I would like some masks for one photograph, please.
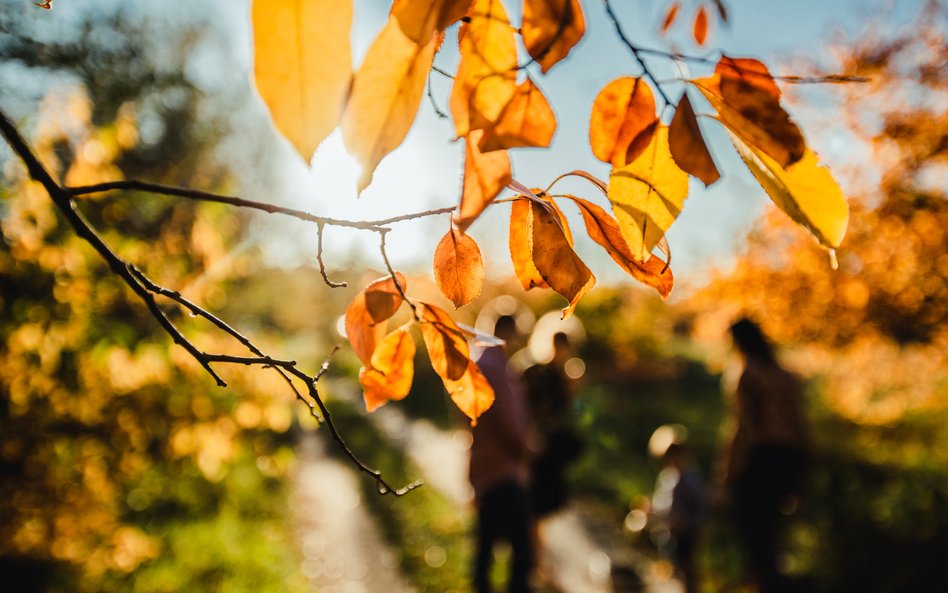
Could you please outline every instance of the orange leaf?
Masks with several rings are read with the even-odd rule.
[[[453,380],[459,380],[467,370],[470,359],[470,349],[466,340],[465,335],[445,311],[433,305],[425,303],[420,303],[421,317],[420,325],[425,343],[433,369],[444,381]]]
[[[393,4],[390,14],[396,18],[403,32],[419,45],[425,45],[435,33],[442,32],[449,26],[463,17],[468,11],[474,0],[396,0]]]
[[[675,21],[679,13],[681,6],[677,0],[670,3],[667,9],[661,25],[659,31],[662,34],[666,33]]]
[[[391,16],[386,25],[373,42],[354,77],[351,92],[342,123],[343,140],[348,151],[359,163],[362,168],[358,182],[360,192],[370,185],[375,170],[382,158],[401,144],[415,119],[435,53],[444,35],[439,32],[432,34],[424,44],[416,42],[403,31],[396,16]]]
[[[507,148],[522,147],[548,147],[557,126],[556,117],[550,105],[540,90],[528,77],[523,83],[518,86],[514,95],[505,107],[494,125],[486,128],[484,135],[477,146],[483,153]]]
[[[694,39],[699,46],[706,43],[709,27],[709,23],[707,11],[704,5],[700,5],[696,12],[693,27],[693,35]]]
[[[640,78],[623,77],[610,82],[600,92],[594,101],[590,123],[590,145],[596,157],[616,167],[620,167],[633,160],[640,154],[648,144],[654,132],[657,117],[654,97],[648,85]]]
[[[467,229],[489,204],[511,180],[511,167],[509,155],[506,150],[482,153],[477,145],[485,133],[481,130],[473,130],[465,139],[464,178],[459,212],[455,216],[454,221],[462,231]]]
[[[550,287],[569,301],[568,306],[563,309],[563,318],[569,317],[582,297],[591,289],[595,282],[595,277],[573,250],[561,226],[549,211],[536,201],[528,201],[532,215],[531,225],[532,243],[531,255],[535,268]]]
[[[371,357],[370,366],[360,369],[359,379],[364,389],[364,399],[367,411],[371,412],[391,400],[400,400],[408,395],[412,383],[414,368],[415,345],[410,333],[404,329],[398,329],[381,339]]]
[[[540,64],[542,73],[546,73],[555,65],[568,55],[571,50],[582,38],[585,32],[585,24],[581,6],[578,0],[524,0],[522,25],[521,30],[524,45],[530,56]]]
[[[480,250],[473,238],[453,228],[440,241],[434,253],[434,275],[440,290],[456,307],[460,307],[472,301],[481,293],[485,274]]]
[[[679,167],[688,173],[698,178],[708,187],[719,179],[720,175],[702,135],[692,106],[687,93],[683,93],[669,127],[669,146],[672,156]]]
[[[390,276],[375,281],[356,296],[347,308],[345,319],[345,328],[347,337],[360,360],[366,365],[370,365],[370,360],[378,342],[385,333],[385,325],[382,323],[392,316],[400,305],[403,299]],[[405,277],[400,273],[395,273],[403,290],[406,286]]]
[[[626,272],[642,283],[656,289],[664,299],[670,294],[674,283],[672,272],[658,257],[652,256],[643,263],[637,260],[622,233],[617,222],[601,207],[589,201],[573,196],[566,196],[577,204],[583,217],[590,238],[603,247],[616,263]]]
[[[294,146],[305,161],[309,162],[317,146],[338,124],[344,108],[352,76],[350,33],[352,18],[352,0],[254,0],[252,7],[254,54],[254,78],[257,90],[269,109],[274,125]]]
[[[800,131],[779,103],[779,91],[764,66],[755,60],[736,60],[724,57],[720,62],[713,76],[692,81],[718,113],[721,122],[744,142],[759,149],[785,168],[801,159],[806,149],[806,144]]]
[[[475,363],[469,360],[465,372],[456,380],[444,379],[443,382],[447,391],[458,408],[471,419],[471,427],[476,426],[478,417],[491,407],[494,401],[494,391]]]
[[[516,86],[517,50],[514,35],[501,0],[476,0],[470,12],[470,22],[464,24],[459,31],[459,43],[460,59],[450,98],[450,107],[458,137],[466,136],[472,129],[481,129],[496,121],[514,94]]]
[[[534,287],[545,288],[549,287],[534,265],[532,257],[532,245],[533,237],[532,233],[533,215],[529,200],[521,199],[513,202],[511,212],[509,242],[509,247],[515,274],[525,290],[529,290]]]

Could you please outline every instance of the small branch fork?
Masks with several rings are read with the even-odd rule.
[[[317,216],[306,212],[233,197],[136,181],[118,181],[80,187],[65,187],[58,184],[38,159],[9,117],[0,108],[0,133],[26,167],[30,177],[42,185],[53,202],[77,235],[95,249],[113,272],[138,296],[165,332],[211,375],[219,387],[227,384],[214,369],[211,363],[249,365],[275,369],[316,420],[324,424],[343,453],[359,471],[368,475],[375,481],[379,493],[400,496],[419,486],[418,481],[401,488],[393,488],[378,471],[367,466],[356,457],[339,433],[326,406],[317,389],[317,382],[328,370],[331,358],[340,346],[335,346],[314,376],[299,369],[296,361],[276,359],[266,354],[249,339],[224,321],[179,293],[156,284],[139,269],[115,253],[76,207],[76,198],[94,193],[116,190],[135,190],[196,200],[216,202],[273,213],[279,213],[317,224],[320,240],[324,226],[339,226],[383,233],[389,229],[385,225],[395,222],[450,212],[455,208],[441,209],[374,221],[349,221]],[[195,346],[179,329],[157,303],[156,295],[173,301],[193,315],[204,319],[245,346],[253,356],[236,356],[204,352]],[[294,377],[305,385],[305,395],[294,382]],[[325,275],[325,268],[320,267],[329,286],[335,285]]]

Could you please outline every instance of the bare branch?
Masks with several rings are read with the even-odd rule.
[[[348,286],[347,282],[335,282],[329,279],[328,275],[322,255],[323,253],[323,240],[324,224],[317,224],[317,253],[316,257],[321,275],[325,283],[331,288],[347,287]]]
[[[653,74],[642,56],[643,50],[639,47],[631,42],[624,32],[609,0],[603,0],[603,4],[607,15],[611,21],[618,37],[631,52],[641,68],[644,76],[651,80],[656,89],[663,100],[665,105],[671,105],[673,104]]]

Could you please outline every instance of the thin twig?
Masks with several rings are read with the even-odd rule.
[[[380,250],[384,263],[389,274],[393,281],[398,292],[405,302],[409,304],[412,314],[416,321],[422,321],[417,312],[415,303],[409,299],[403,287],[399,281],[396,273],[388,257],[386,247],[386,239],[387,231],[379,232],[380,238]]]
[[[347,287],[348,285],[346,281],[338,282],[331,281],[328,276],[322,255],[323,255],[323,240],[324,224],[317,224],[317,253],[316,257],[321,275],[325,283],[331,288]]]
[[[439,108],[433,94],[431,82],[431,74],[435,67],[433,66],[429,72],[426,86],[427,96],[430,104],[436,116],[442,119],[448,119],[448,115]]]
[[[653,74],[642,56],[643,52],[641,48],[631,42],[624,32],[618,19],[611,5],[610,0],[602,0],[607,15],[611,21],[618,37],[631,52],[641,68],[644,76],[651,80],[656,89],[666,105],[672,105],[672,103],[662,87],[656,82],[656,78]]]

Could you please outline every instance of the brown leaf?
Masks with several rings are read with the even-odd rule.
[[[347,308],[345,319],[346,335],[357,355],[364,365],[369,366],[372,354],[378,342],[385,334],[384,322],[392,316],[400,305],[403,299],[390,276],[375,281],[356,296]],[[403,274],[395,273],[400,285],[405,289],[406,283]]]
[[[501,0],[476,0],[470,12],[470,22],[463,24],[459,32],[459,45],[460,59],[449,102],[458,138],[466,135],[472,130],[487,127],[497,120],[503,110],[514,94],[516,87],[517,49],[513,31]]]
[[[679,1],[675,0],[669,4],[659,30],[660,34],[665,34],[675,21],[680,11],[681,6]]]
[[[364,399],[367,411],[371,412],[389,401],[402,399],[408,395],[413,381],[415,345],[410,333],[405,328],[400,328],[387,335],[378,344],[371,357],[370,366],[360,369],[359,379],[364,389]]]
[[[511,180],[511,167],[509,155],[506,150],[482,153],[477,145],[485,133],[481,130],[473,130],[465,139],[465,154],[463,187],[459,211],[455,216],[454,221],[462,231],[466,230]]]
[[[524,45],[530,56],[540,64],[542,73],[545,73],[562,60],[583,37],[585,30],[584,18],[579,0],[524,0],[521,32]]]
[[[671,271],[659,257],[652,256],[643,263],[637,260],[622,233],[617,222],[604,209],[589,201],[573,196],[566,196],[577,204],[583,217],[588,234],[592,240],[601,245],[619,266],[638,281],[657,290],[663,298],[667,297],[673,288],[674,280]]]
[[[716,166],[702,135],[693,109],[687,93],[683,93],[669,127],[669,146],[672,156],[679,167],[688,173],[700,179],[706,186],[710,186],[720,178],[720,174]]]
[[[529,200],[522,199],[512,202],[510,224],[509,247],[515,274],[525,290],[529,290],[535,287],[548,288],[549,286],[534,265],[532,255],[532,246],[533,236],[532,232],[533,216]]]
[[[515,93],[500,115],[498,121],[493,125],[485,128],[485,132],[477,147],[483,152],[490,152],[506,148],[525,147],[545,147],[549,146],[557,126],[556,117],[550,105],[540,90],[528,77],[517,89]]]
[[[458,230],[451,228],[438,244],[434,254],[434,275],[439,288],[444,296],[453,302],[457,308],[472,302],[481,292],[485,276],[481,253],[474,239]]]
[[[352,19],[352,0],[255,0],[252,4],[254,78],[257,90],[267,106],[275,126],[293,145],[307,164],[318,146],[338,124],[344,109],[352,77],[350,34]]]
[[[721,122],[746,143],[759,149],[785,168],[801,159],[806,149],[806,144],[800,131],[779,103],[779,91],[763,65],[755,60],[735,60],[724,56],[713,76],[692,81],[718,113]]]
[[[444,35],[436,31],[424,44],[416,42],[403,31],[396,16],[392,16],[373,42],[354,77],[351,92],[342,121],[343,140],[348,151],[359,163],[362,169],[357,183],[360,192],[370,185],[375,170],[381,159],[402,143],[415,119],[435,53]]]
[[[396,0],[393,4],[390,14],[396,18],[403,32],[416,43],[420,45],[425,45],[435,33],[443,32],[446,28],[463,17],[473,4],[473,0]]]
[[[610,82],[600,91],[593,104],[590,123],[590,144],[594,154],[599,159],[616,167],[621,167],[635,159],[649,143],[658,120],[654,97],[648,85],[640,78],[623,77]]]
[[[422,333],[432,366],[435,371],[444,381],[453,380],[459,380],[467,370],[470,359],[470,350],[465,335],[445,311],[433,305],[425,303],[420,303],[421,327]]]
[[[493,389],[474,362],[469,360],[465,372],[457,380],[444,379],[443,382],[447,391],[460,410],[471,419],[471,427],[476,426],[478,417],[486,411],[493,403],[495,398]]]
[[[532,213],[531,226],[532,241],[531,246],[531,255],[535,268],[550,287],[569,301],[568,306],[563,309],[563,318],[569,317],[582,297],[591,289],[595,282],[595,277],[573,250],[561,226],[550,211],[535,201],[525,201],[529,204]]]
[[[706,42],[709,28],[709,23],[707,11],[705,5],[700,5],[696,11],[693,26],[693,38],[699,46],[703,46]]]

